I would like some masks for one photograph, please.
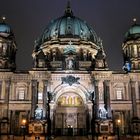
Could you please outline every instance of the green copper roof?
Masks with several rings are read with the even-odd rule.
[[[136,24],[135,24],[133,25],[132,25],[130,29],[129,28],[128,32],[126,32],[125,36],[125,40],[127,40],[136,39],[140,37],[140,25]]]
[[[39,46],[45,42],[48,41],[53,40],[57,40],[61,38],[77,38],[81,40],[84,40],[94,42],[96,44],[98,43],[98,39],[96,34],[94,30],[86,23],[86,21],[80,19],[80,18],[73,16],[73,13],[69,5],[68,5],[65,11],[64,16],[63,16],[51,21],[44,31],[40,38],[38,40],[36,45]]]
[[[9,37],[7,38],[11,37],[10,38],[12,37],[13,39],[14,35],[10,26],[11,25],[6,24],[8,23],[3,22],[1,23],[0,24],[0,36],[3,37]]]

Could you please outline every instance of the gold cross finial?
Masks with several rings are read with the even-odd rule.
[[[5,22],[6,18],[5,16],[2,16],[2,22]]]
[[[67,5],[65,12],[65,15],[68,16],[73,16],[73,13],[71,9],[70,2],[69,0],[68,0]]]
[[[136,24],[137,19],[135,18],[133,18],[133,22]]]

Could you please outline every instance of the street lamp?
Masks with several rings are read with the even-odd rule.
[[[21,125],[22,123],[21,127],[23,131],[23,140],[25,140],[25,131],[26,133],[25,129],[26,131],[26,126],[27,120],[26,119],[22,119]]]
[[[117,132],[118,140],[120,140],[120,132],[119,128],[121,121],[119,118],[117,121]]]
[[[138,139],[139,140],[139,124],[136,123],[136,132]]]
[[[0,140],[1,140],[1,119],[0,121]]]

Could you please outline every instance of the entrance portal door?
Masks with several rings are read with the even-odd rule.
[[[85,107],[81,98],[81,97],[76,94],[72,94],[72,93],[70,94],[65,94],[60,97],[59,96],[58,103],[56,108],[55,121],[55,134],[58,135],[85,135],[86,133],[86,114]]]

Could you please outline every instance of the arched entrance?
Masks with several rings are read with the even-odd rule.
[[[68,92],[63,94],[58,98],[57,103],[55,115],[55,134],[58,135],[86,135],[86,124],[87,117],[86,112],[86,108],[82,99],[79,95],[73,92]]]

